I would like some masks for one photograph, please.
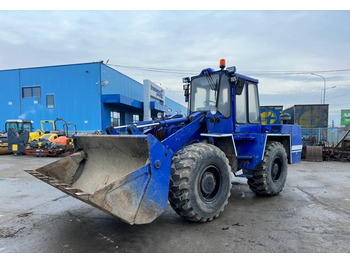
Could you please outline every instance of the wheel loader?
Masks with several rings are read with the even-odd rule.
[[[258,80],[236,73],[236,67],[226,68],[225,62],[222,58],[219,70],[208,68],[201,71],[199,75],[183,79],[185,100],[189,105],[188,116],[176,115],[119,127],[106,127],[107,135],[76,135],[75,142],[80,151],[67,157],[35,170],[27,170],[28,173],[60,190],[131,224],[144,224],[152,222],[166,210],[168,202],[175,211],[186,220],[198,222],[206,222],[217,218],[223,211],[228,202],[232,185],[232,175],[246,177],[250,189],[258,195],[275,196],[281,192],[286,182],[288,164],[300,163],[302,144],[300,125],[261,125],[259,109]]]

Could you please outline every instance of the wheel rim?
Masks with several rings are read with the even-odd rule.
[[[221,173],[219,169],[217,167],[213,166],[207,166],[201,174],[199,182],[199,194],[202,200],[206,202],[210,202],[214,200],[218,194],[222,181],[221,180]]]
[[[282,169],[282,162],[280,158],[275,158],[272,164],[271,173],[272,176],[272,180],[276,182],[277,181],[278,181],[281,175]]]

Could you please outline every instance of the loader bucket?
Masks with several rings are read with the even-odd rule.
[[[84,150],[35,170],[25,170],[29,173],[47,183],[72,196],[113,215],[131,224],[143,224],[150,223],[166,210],[167,206],[171,161],[172,155],[158,140],[151,135],[92,135],[88,136],[76,136],[76,143]]]

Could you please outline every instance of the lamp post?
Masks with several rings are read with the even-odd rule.
[[[325,92],[325,90],[336,88],[336,86],[331,86],[333,87],[325,88],[324,91]],[[324,105],[325,103],[325,93],[324,94]]]
[[[323,78],[324,82],[324,86],[323,91],[324,89],[323,100],[323,104],[325,104],[325,97],[326,83],[326,79],[322,76],[314,73],[310,73],[313,75],[318,76],[322,78]],[[322,102],[322,93],[321,95],[321,104]]]

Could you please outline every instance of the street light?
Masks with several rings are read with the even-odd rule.
[[[336,88],[336,86],[334,86],[324,89],[324,93],[325,91],[326,90]],[[324,105],[325,103],[325,93],[324,95]]]
[[[322,76],[314,73],[310,73],[313,75],[318,76],[322,78],[323,78],[324,82],[324,89],[323,100],[323,104],[325,104],[325,97],[326,83],[326,79]],[[322,92],[321,94],[321,104],[322,102]]]

